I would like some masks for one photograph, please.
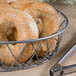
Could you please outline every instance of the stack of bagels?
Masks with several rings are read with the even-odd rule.
[[[59,28],[59,21],[57,13],[55,9],[50,5],[45,3],[32,0],[0,0],[0,41],[20,41],[32,39],[40,38],[51,35],[57,32]],[[17,58],[17,60],[21,65],[24,61],[25,63],[33,54],[35,52],[33,47],[32,44],[33,43],[27,43],[29,44],[23,43],[20,43],[16,44],[2,44],[2,46],[0,48],[0,62],[1,60],[4,64],[11,65],[15,62],[15,65],[19,64],[14,60]],[[48,48],[49,48],[49,52],[50,53],[52,53],[56,46],[58,38],[58,37],[57,35],[53,43],[52,42],[53,40],[55,38],[51,38],[47,40],[43,40],[41,45],[39,49],[37,50],[37,54],[40,58],[41,57],[45,56],[46,52],[47,52]],[[39,46],[40,41],[38,41],[34,43],[35,48],[38,48]],[[52,43],[51,48],[50,49],[49,46],[50,47],[51,42]],[[23,50],[21,53],[22,48]],[[20,57],[19,55],[20,53]],[[48,43],[48,46],[47,45]]]

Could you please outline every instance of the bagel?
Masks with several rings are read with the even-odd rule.
[[[51,5],[41,2],[34,1],[30,3],[22,7],[24,8],[20,9],[25,12],[27,12],[32,15],[36,23],[37,23],[39,19],[43,22],[41,23],[43,24],[37,25],[39,32],[39,38],[47,36],[54,34],[58,31],[59,27],[59,20],[58,15],[56,11]],[[41,46],[38,51],[38,56],[42,57],[43,56],[45,55],[48,49],[49,46],[50,47],[51,44],[54,38],[54,41],[49,51],[50,54],[53,52],[56,46],[58,38],[58,36],[51,38],[47,40],[48,46],[48,47],[47,47],[45,39],[44,42],[43,40]],[[37,48],[40,42],[37,42],[36,47]]]
[[[27,13],[25,13],[19,10],[8,7],[5,7],[8,9],[5,9],[1,4],[0,6],[0,41],[17,41],[26,40],[38,38],[38,30],[35,22],[31,15]],[[17,43],[15,44],[9,44],[5,45],[7,44],[2,44],[2,46],[0,48],[0,59],[3,63],[8,65],[12,65],[15,60],[15,57],[16,59],[25,45],[27,46],[25,48],[19,57],[17,61],[21,64],[22,63],[28,60],[32,55],[34,51],[31,43],[26,43],[28,44],[24,43]],[[11,50],[13,54],[13,55],[11,53],[9,49],[10,47]],[[14,64],[17,65],[17,62]],[[12,37],[13,35],[13,39]],[[9,46],[9,48],[7,47]],[[12,56],[14,55],[14,57]],[[5,11],[2,11],[3,10]]]

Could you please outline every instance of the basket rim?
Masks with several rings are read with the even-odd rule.
[[[64,28],[61,28],[63,29],[58,32],[52,35],[47,36],[40,38],[32,39],[20,41],[0,41],[0,44],[12,44],[21,43],[25,43],[38,41],[45,40],[56,36],[64,32],[68,26],[68,21],[69,23],[67,16],[63,13],[57,9],[56,10],[57,12],[65,18],[66,24],[65,23]]]

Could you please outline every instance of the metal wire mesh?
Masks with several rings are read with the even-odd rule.
[[[46,62],[52,58],[55,54],[56,53],[59,46],[60,41],[62,36],[62,34],[65,30],[68,25],[68,20],[66,16],[61,12],[58,10],[57,10],[59,17],[60,23],[60,27],[58,31],[58,32],[53,35],[48,36],[43,38],[34,39],[25,41],[12,41],[4,42],[0,42],[0,48],[2,45],[6,45],[9,50],[14,58],[16,60],[12,63],[13,64],[9,66],[4,64],[1,60],[0,63],[0,70],[1,72],[5,71],[9,71],[22,70],[33,67],[40,65]],[[29,59],[28,61],[21,64],[18,62],[18,60],[23,51],[29,43],[31,43],[34,49],[34,53],[33,54]],[[24,44],[24,46],[22,50],[21,50],[19,55],[16,57],[14,55],[9,45],[10,44]],[[41,45],[43,41],[45,41],[47,46],[47,50],[46,54],[42,57],[39,57],[37,54],[37,52],[41,46]],[[55,49],[54,50],[52,53],[49,53],[49,51],[52,45],[56,39],[57,35],[58,37],[58,38]],[[51,39],[52,37],[52,41],[50,45],[49,47],[48,45],[48,39]],[[35,42],[39,42],[38,47],[35,47]],[[17,66],[13,65],[16,63],[17,63]]]

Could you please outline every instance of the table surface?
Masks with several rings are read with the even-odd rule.
[[[68,8],[68,6],[61,3],[59,4],[60,3],[56,3],[52,4],[53,6],[60,10],[65,14],[66,14],[67,18],[68,16],[69,22],[69,26],[65,32],[64,31],[63,35],[60,45],[59,50],[52,60],[44,64],[34,68],[21,71],[9,72],[2,72],[1,71],[0,76],[31,76],[29,75],[34,76],[49,76],[49,71],[50,69],[58,60],[71,46],[75,41],[76,43],[76,34],[75,36],[76,32],[76,5],[72,6],[69,6]],[[67,76],[76,76],[76,73],[72,73],[74,74],[66,75]],[[73,60],[76,59],[76,58],[73,57]],[[70,64],[70,59],[69,62]],[[76,62],[75,63],[76,65]]]

